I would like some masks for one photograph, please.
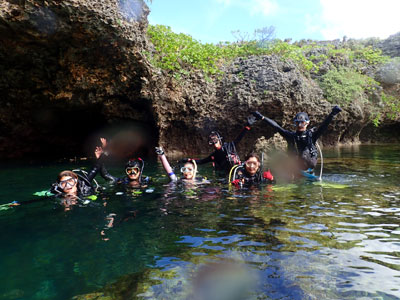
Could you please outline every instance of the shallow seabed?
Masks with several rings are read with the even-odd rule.
[[[0,251],[0,299],[134,299],[400,299],[400,188],[399,184],[400,158],[400,146],[381,146],[339,148],[325,152],[323,183],[300,182],[293,184],[280,184],[245,190],[230,189],[226,184],[215,182],[200,186],[169,185],[159,165],[153,162],[146,166],[145,173],[152,176],[154,191],[136,190],[122,186],[112,187],[99,178],[99,182],[105,189],[99,193],[97,199],[87,204],[80,203],[67,211],[58,199],[37,197],[35,201],[13,208],[0,210],[1,246]],[[78,163],[41,166],[4,166],[0,175],[0,204],[16,200],[22,202],[35,199],[32,193],[46,189],[62,169],[82,166]],[[213,179],[211,168],[200,166],[201,173]],[[116,175],[122,175],[122,167],[109,170]]]

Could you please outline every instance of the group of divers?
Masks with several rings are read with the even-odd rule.
[[[216,171],[224,177],[228,177],[228,183],[240,188],[263,183],[275,183],[275,179],[270,170],[264,171],[260,156],[254,152],[249,153],[242,163],[235,148],[244,136],[258,120],[264,121],[282,136],[288,144],[288,151],[293,155],[297,174],[311,178],[316,178],[313,172],[318,160],[317,141],[336,115],[341,112],[341,108],[336,105],[318,128],[307,129],[310,122],[307,112],[299,112],[293,119],[296,130],[292,131],[284,129],[274,121],[256,111],[251,113],[244,127],[232,142],[224,142],[220,134],[216,131],[212,131],[209,136],[208,142],[214,151],[208,156],[202,159],[181,159],[180,164],[181,178],[175,174],[168,160],[162,147],[156,147],[155,151],[159,158],[165,171],[171,182],[196,183],[203,183],[205,178],[197,177],[197,165],[212,163]],[[97,146],[94,152],[96,160],[93,166],[89,172],[81,172],[66,170],[59,173],[56,181],[51,187],[49,191],[41,192],[47,195],[55,195],[68,199],[73,202],[95,195],[96,188],[93,182],[98,172],[107,181],[117,184],[126,184],[135,188],[147,188],[150,182],[150,178],[143,175],[144,161],[140,158],[130,159],[125,166],[126,176],[121,178],[115,177],[108,172],[104,162],[105,158],[109,155],[106,138],[101,138],[101,146]],[[15,200],[11,205],[20,205]]]

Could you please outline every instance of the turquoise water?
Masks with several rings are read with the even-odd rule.
[[[325,151],[323,183],[299,182],[295,184],[280,184],[240,191],[215,182],[204,186],[174,186],[169,184],[159,165],[150,161],[144,173],[154,178],[154,193],[141,193],[123,186],[112,187],[100,179],[98,181],[105,189],[98,195],[98,199],[86,205],[80,204],[67,211],[57,199],[36,197],[36,201],[0,212],[1,243],[0,254],[0,299],[125,299],[400,299],[400,191],[398,174],[400,169],[400,146],[364,146],[357,148],[341,148]],[[90,165],[86,162],[77,163],[28,166],[4,165],[0,174],[0,204],[16,200],[22,202],[35,199],[32,193],[48,188],[60,170]],[[213,179],[212,168],[200,166],[201,173]],[[122,175],[121,170],[114,167],[112,174]]]

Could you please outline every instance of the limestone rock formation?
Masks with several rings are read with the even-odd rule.
[[[392,35],[388,37],[388,38],[381,41],[376,46],[380,48],[384,54],[393,57],[400,57],[400,32],[397,33]]]
[[[319,125],[334,105],[324,100],[323,94],[315,80],[305,73],[295,63],[273,56],[239,58],[224,67],[222,73],[210,79],[200,71],[191,70],[186,77],[178,80],[151,65],[146,56],[154,50],[146,35],[148,9],[143,0],[4,0],[0,4],[0,157],[56,157],[90,155],[96,138],[103,133],[113,138],[123,149],[118,149],[121,156],[153,153],[153,147],[160,143],[170,155],[189,156],[211,153],[206,140],[210,130],[219,130],[227,141],[234,139],[246,122],[247,115],[257,109],[289,130],[292,125],[292,118],[298,111],[308,111],[312,122],[311,126]],[[358,142],[360,137],[371,138],[361,132],[370,121],[370,115],[362,102],[350,104],[335,120],[321,142],[328,144]],[[256,123],[239,146],[240,155],[248,152],[260,137],[270,138],[275,133],[263,123]],[[317,76],[321,75],[335,65],[347,63],[330,61]]]
[[[69,0],[64,1],[20,0],[7,0],[0,3],[0,104],[0,152],[3,157],[17,157],[25,155],[52,155],[56,157],[63,155],[82,155],[82,146],[93,133],[114,120],[135,120],[146,127],[155,128],[149,102],[141,96],[143,78],[148,77],[149,68],[143,54],[148,47],[146,33],[148,8],[141,0],[129,1],[103,0],[99,1]]]

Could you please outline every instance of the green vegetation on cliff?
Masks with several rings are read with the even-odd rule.
[[[182,33],[178,34],[173,32],[170,27],[159,25],[149,25],[148,30],[148,34],[155,47],[155,52],[148,56],[152,63],[156,66],[167,71],[171,71],[174,76],[185,75],[193,68],[201,70],[207,75],[212,75],[221,73],[220,66],[238,57],[246,57],[256,55],[268,55],[275,54],[280,56],[284,59],[290,59],[296,62],[308,72],[315,66],[312,62],[306,58],[304,54],[301,50],[301,47],[277,40],[263,48],[257,40],[238,43],[221,43],[216,45],[212,44],[203,44],[190,36]]]
[[[166,71],[172,76],[177,79],[184,77],[194,70],[201,70],[207,77],[222,74],[221,67],[239,57],[243,57],[267,55],[276,55],[285,61],[291,61],[295,63],[305,76],[313,78],[320,86],[324,93],[325,99],[330,102],[339,104],[345,107],[354,103],[363,107],[368,111],[374,124],[378,125],[382,118],[396,119],[400,111],[400,99],[385,94],[380,84],[374,77],[382,77],[379,70],[391,70],[387,66],[390,62],[388,57],[383,55],[381,50],[355,41],[329,43],[329,42],[302,41],[294,43],[278,40],[261,43],[257,40],[245,41],[234,43],[204,44],[183,33],[178,34],[173,32],[170,27],[159,25],[149,25],[148,34],[155,48],[153,52],[148,54],[149,60],[157,67]]]
[[[320,82],[320,86],[322,89],[327,100],[332,103],[337,103],[343,106],[345,106],[354,101],[368,101],[367,95],[376,90],[379,85],[374,79],[353,69],[347,68],[334,68],[322,76]]]

